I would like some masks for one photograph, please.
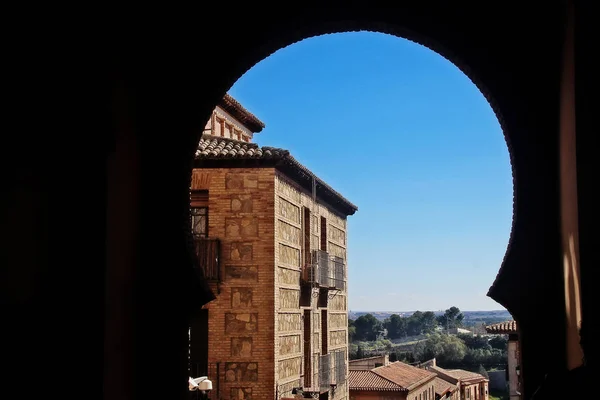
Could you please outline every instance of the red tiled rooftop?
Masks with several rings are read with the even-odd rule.
[[[455,380],[465,381],[480,380],[488,380],[482,375],[477,373],[464,370],[460,369],[445,369],[438,366],[430,367],[429,370],[434,372],[438,374],[444,380],[444,375]]]
[[[443,378],[436,377],[433,382],[434,384],[435,393],[441,396],[448,392],[452,392],[456,389],[456,385],[453,384],[442,379]]]
[[[372,370],[375,373],[409,390],[426,380],[435,377],[436,375],[426,370],[415,367],[398,361],[385,366],[378,367]]]
[[[451,376],[461,380],[461,381],[477,379],[488,379],[483,376],[483,375],[473,372],[460,369],[454,369],[450,370],[446,370]]]
[[[407,391],[403,387],[380,376],[370,370],[350,370],[348,376],[349,388],[350,390],[381,391]]]
[[[393,391],[408,391],[417,386],[429,380],[435,378],[435,374],[425,370],[400,362],[395,362],[387,365],[375,368],[371,370],[360,371],[351,370],[348,378],[350,390]]]
[[[516,321],[512,320],[511,321],[507,321],[490,325],[485,328],[488,333],[493,334],[513,334],[518,333]]]

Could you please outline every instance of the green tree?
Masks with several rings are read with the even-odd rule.
[[[355,340],[356,334],[356,328],[354,322],[354,320],[350,319],[348,319],[348,333],[349,341],[352,342]]]
[[[411,316],[407,318],[407,328],[406,326],[407,335],[410,336],[420,335],[423,330],[423,313],[420,311],[415,311]]]
[[[507,349],[508,341],[506,337],[502,336],[495,336],[490,339],[489,343],[492,348],[497,349],[504,351],[508,350]]]
[[[457,337],[464,341],[467,347],[471,349],[476,349],[491,350],[492,348],[487,338],[479,335],[474,336],[469,334],[458,334]]]
[[[407,336],[406,335],[406,328],[407,326],[405,317],[403,318],[396,314],[392,314],[391,316],[384,321],[384,326],[387,330],[388,337],[391,339],[395,339]]]
[[[373,341],[377,340],[378,334],[382,331],[383,327],[382,323],[376,318],[371,314],[367,314],[361,316],[354,321],[355,331],[355,338],[358,340],[362,340]]]
[[[478,373],[483,376],[487,379],[489,379],[489,375],[487,371],[483,366],[484,365],[480,364],[478,369]]]
[[[361,345],[358,345],[357,351],[356,354],[356,359],[360,359],[365,358],[364,350]]]
[[[450,329],[464,326],[463,325],[464,316],[458,307],[453,306],[446,310],[444,314],[437,317],[438,323],[445,329]]]
[[[422,313],[421,320],[421,327],[422,333],[431,333],[435,332],[435,328],[438,326],[436,317],[434,313],[430,311],[429,311]]]
[[[422,361],[424,361],[435,357],[441,366],[452,366],[460,363],[467,352],[467,348],[464,342],[455,336],[437,333],[428,336],[426,340],[420,342],[416,345],[414,350],[416,358]]]

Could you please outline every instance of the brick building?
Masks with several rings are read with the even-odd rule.
[[[346,281],[347,216],[354,214],[356,207],[296,160],[284,149],[261,147],[251,142],[252,134],[259,132],[265,125],[227,95],[224,106],[215,110],[198,146],[191,187],[192,223],[200,269],[210,281],[216,299],[204,306],[192,321],[190,339],[191,376],[207,375],[213,382],[212,398],[233,399],[275,399],[308,392],[321,398],[346,399],[348,393],[346,384],[348,349]],[[203,358],[208,352],[208,365]]]
[[[348,379],[350,400],[376,400],[380,399],[391,400],[436,400],[436,374],[428,371],[399,361],[390,363],[387,355],[378,357],[373,357],[366,359],[354,360],[350,362]]]
[[[442,399],[451,399],[458,398],[464,400],[489,400],[489,380],[480,374],[460,369],[446,369],[433,365],[426,368],[427,370],[436,374],[440,379],[458,387],[459,394],[455,393],[455,389],[445,392],[445,397],[439,397]],[[440,396],[442,393],[438,393]]]

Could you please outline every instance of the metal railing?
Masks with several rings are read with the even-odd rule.
[[[311,255],[311,263],[305,266],[302,275],[304,281],[315,286],[331,289],[341,290],[345,290],[346,286],[345,279],[345,266],[343,258],[329,255],[326,251],[320,250],[314,250]]]
[[[315,355],[309,360],[312,366],[312,370],[310,375],[310,379],[305,379],[303,389],[306,392],[318,392],[322,393],[331,390],[334,386],[343,384],[347,378],[347,368],[345,351],[336,351],[323,355]]]
[[[202,238],[194,238],[194,243],[195,253],[198,259],[199,267],[202,271],[205,278],[210,281],[221,281],[220,254],[220,239]]]

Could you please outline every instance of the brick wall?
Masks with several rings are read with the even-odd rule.
[[[221,239],[221,264],[223,283],[212,288],[218,298],[207,305],[209,324],[209,364],[220,363],[221,377],[211,379],[220,381],[220,394],[222,399],[274,399],[274,393],[274,227],[274,169],[241,169],[198,169],[193,171],[192,189],[208,189],[209,220],[208,237]]]
[[[276,391],[279,396],[291,396],[291,390],[302,385],[302,375],[304,370],[303,313],[305,309],[310,310],[312,323],[311,330],[312,349],[317,361],[313,365],[313,374],[319,370],[318,359],[322,349],[323,335],[327,335],[328,352],[343,351],[348,361],[347,304],[347,292],[339,292],[322,307],[318,306],[318,296],[311,297],[310,306],[300,308],[300,274],[303,258],[302,206],[311,209],[310,249],[323,249],[346,260],[346,219],[336,214],[325,204],[313,203],[311,195],[298,188],[284,176],[269,168],[233,169],[198,169],[193,172],[191,189],[208,189],[209,237],[221,239],[221,263],[223,282],[213,288],[218,298],[204,307],[209,310],[209,364],[220,363],[221,376],[217,378],[221,384],[220,393],[222,399],[274,399]],[[348,398],[347,382],[340,382],[330,396],[331,400],[344,400]],[[328,326],[327,332],[321,332],[323,310],[327,314]],[[321,241],[321,217],[325,217],[326,237]]]

